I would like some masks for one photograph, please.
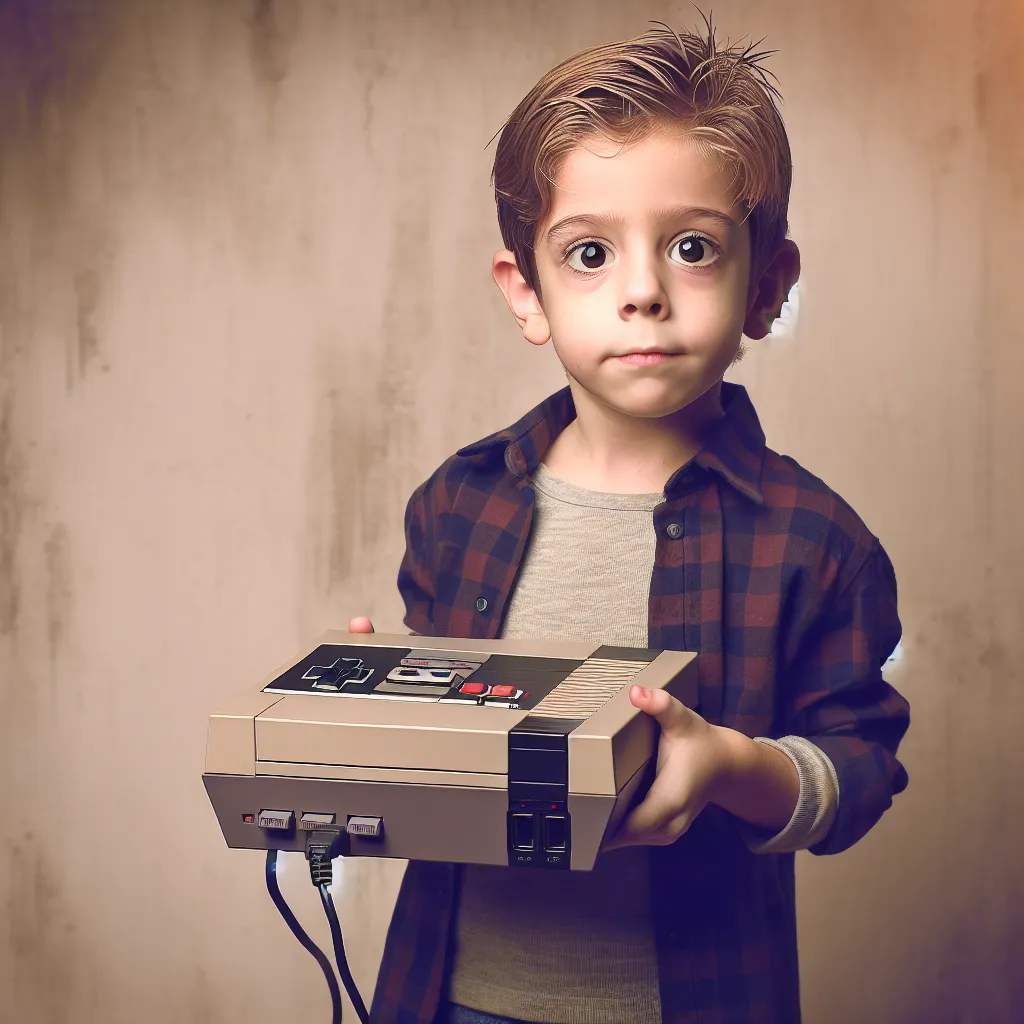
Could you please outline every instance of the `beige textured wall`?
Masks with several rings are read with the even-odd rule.
[[[224,849],[200,783],[208,710],[323,629],[368,612],[382,629],[402,629],[395,582],[405,497],[453,449],[514,419],[564,382],[550,352],[525,345],[489,279],[489,257],[499,243],[488,186],[490,138],[538,74],[576,48],[641,31],[649,17],[691,23],[690,5],[609,0],[304,2],[5,0],[0,5],[0,827],[0,993],[3,1024],[148,1024],[328,1019],[323,979],[278,918],[263,887],[261,856]],[[1024,1019],[1024,874],[1021,870],[1024,570],[1021,535],[1024,353],[1018,308],[1024,204],[1024,9],[1012,0],[719,1],[715,15],[729,35],[769,35],[797,162],[791,220],[806,266],[796,334],[753,348],[734,376],[752,390],[771,442],[829,480],[883,538],[899,572],[906,637],[896,677],[913,704],[914,724],[902,750],[912,786],[873,834],[838,859],[798,858],[806,1020],[809,1024],[1003,1022]],[[341,904],[356,977],[369,997],[402,864],[346,863]],[[301,862],[287,867],[283,886],[322,942],[321,913]]]

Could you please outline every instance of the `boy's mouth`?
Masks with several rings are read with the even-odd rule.
[[[614,358],[618,361],[631,365],[644,366],[656,365],[669,360],[680,353],[674,353],[661,349],[653,348],[651,349],[634,349]]]

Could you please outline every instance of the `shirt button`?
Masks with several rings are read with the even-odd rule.
[[[488,604],[487,600],[482,597],[477,599],[475,606],[478,612],[483,612],[487,610]]]
[[[667,536],[672,539],[678,539],[682,534],[682,528],[678,522],[672,522],[667,525],[665,531]]]

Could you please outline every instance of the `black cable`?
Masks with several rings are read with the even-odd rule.
[[[333,857],[338,856],[347,856],[350,852],[348,831],[324,830],[308,833],[306,841],[306,855],[309,862],[311,881],[319,890],[324,910],[329,922],[338,970],[347,993],[361,1024],[368,1024],[368,1014],[348,964],[336,909],[329,889],[333,881]]]
[[[319,889],[322,903],[329,922],[339,974],[361,1024],[368,1024],[369,1019],[368,1014],[348,964],[339,921],[332,896],[326,884],[320,884]]]
[[[302,945],[317,961],[325,975],[331,995],[332,1009],[332,1024],[342,1024],[342,1007],[340,991],[334,971],[328,958],[312,941],[304,931],[281,894],[276,874],[278,850],[268,850],[266,864],[266,881],[268,890],[277,908],[293,933]]]

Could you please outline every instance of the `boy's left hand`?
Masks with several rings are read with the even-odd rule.
[[[661,731],[658,748],[656,777],[643,801],[626,817],[616,832],[602,847],[602,852],[627,846],[672,844],[687,830],[732,770],[732,760],[722,732],[665,691],[633,686],[630,691],[630,703],[658,721]]]

